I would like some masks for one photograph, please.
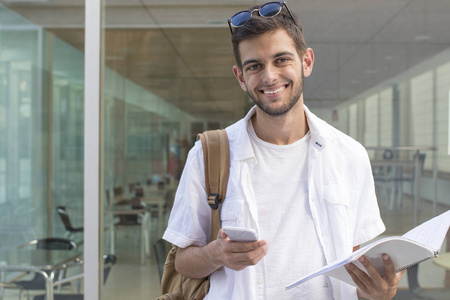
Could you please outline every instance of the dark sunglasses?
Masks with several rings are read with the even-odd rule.
[[[237,13],[228,19],[228,24],[232,35],[233,34],[232,27],[237,28],[242,27],[245,22],[246,21],[251,18],[254,12],[258,12],[258,14],[262,17],[268,18],[276,16],[280,13],[283,6],[285,7],[293,21],[295,21],[285,2],[283,0],[278,2],[268,2],[253,10],[247,10],[241,11]]]

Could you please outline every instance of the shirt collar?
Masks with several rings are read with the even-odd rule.
[[[248,133],[247,129],[248,123],[252,116],[256,113],[255,106],[253,106],[244,118],[239,121],[237,125],[234,146],[234,160],[244,160],[255,157]],[[311,143],[319,150],[323,150],[329,142],[333,140],[332,132],[329,125],[315,115],[304,104],[304,109],[306,114],[309,128],[311,135]]]
[[[247,129],[248,123],[252,116],[256,113],[255,106],[253,106],[244,118],[239,121],[240,124],[236,124],[237,126],[236,138],[236,142],[234,144],[234,154],[235,160],[244,160],[255,157],[248,133]]]
[[[326,147],[327,144],[331,142],[335,138],[331,129],[332,127],[324,121],[311,112],[305,104],[304,108],[307,118],[308,125],[311,133],[311,141],[317,149],[322,150]]]

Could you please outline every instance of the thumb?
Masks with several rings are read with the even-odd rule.
[[[221,229],[220,229],[218,234],[217,239],[225,239],[227,238],[227,234]]]

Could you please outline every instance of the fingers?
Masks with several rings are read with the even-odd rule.
[[[256,265],[267,253],[268,249],[267,247],[259,247],[259,248],[246,252],[233,252],[228,254],[228,261],[229,261],[231,265],[244,267],[252,265]]]
[[[380,282],[384,279],[381,278],[381,276],[374,266],[370,263],[370,261],[363,256],[362,256],[357,260],[363,265],[367,272],[369,276],[372,280],[376,282]]]
[[[237,242],[231,241],[223,230],[221,228],[218,235],[218,239],[219,237],[222,239],[226,239],[229,244],[228,245],[229,248],[231,252],[239,253],[248,252],[258,248],[266,246],[267,242],[265,240],[261,240],[253,242]]]
[[[394,283],[396,279],[396,276],[395,267],[388,254],[383,254],[382,257],[385,267],[385,275],[384,277],[386,281],[390,283]]]
[[[352,264],[345,265],[345,267],[348,273],[351,277],[354,282],[360,289],[365,290],[371,285],[371,280],[369,276],[363,271],[361,270],[355,265],[351,263]]]
[[[229,241],[231,242],[230,247],[231,252],[238,253],[243,253],[252,251],[256,249],[261,248],[267,245],[267,243],[264,239],[259,241],[253,242],[235,242]]]
[[[216,254],[220,256],[224,266],[237,271],[243,269],[248,266],[257,264],[268,252],[268,242],[264,240],[257,241],[253,242],[234,242],[230,240],[224,232],[221,229],[219,232],[217,241],[220,245],[216,251],[221,251]]]
[[[358,259],[361,264],[363,265],[367,272],[367,273],[363,271],[353,264],[349,264],[345,266],[347,271],[356,285],[358,286],[358,295],[361,297],[371,299],[390,299],[395,295],[402,273],[396,274],[394,265],[387,254],[383,254],[382,258],[385,268],[385,275],[382,277],[368,259],[363,256]]]

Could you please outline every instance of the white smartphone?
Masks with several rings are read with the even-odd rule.
[[[231,241],[242,242],[251,242],[256,241],[258,240],[258,236],[255,230],[250,228],[235,227],[229,226],[225,226],[221,229],[227,234]]]

